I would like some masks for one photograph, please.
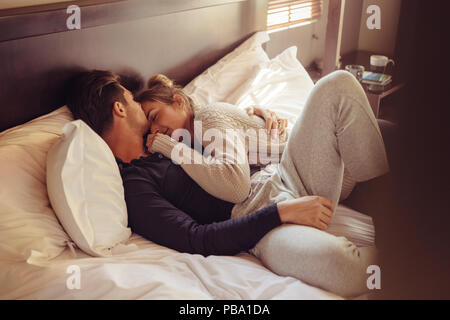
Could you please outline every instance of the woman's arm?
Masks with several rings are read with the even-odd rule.
[[[258,106],[251,106],[244,109],[250,117],[251,116],[255,115],[260,117],[265,120],[267,132],[269,135],[271,132],[271,130],[277,130],[279,136],[284,136],[288,124],[288,120],[283,118],[278,117],[276,113],[268,109],[265,109]],[[287,135],[283,140],[287,140]]]
[[[203,120],[202,130],[207,140],[209,134],[210,140],[204,141],[198,136],[198,140],[203,142],[205,147],[205,152],[202,154],[183,143],[178,142],[167,135],[158,134],[150,135],[147,144],[149,151],[154,152],[158,152],[178,163],[191,178],[207,192],[217,198],[234,203],[240,203],[246,199],[250,191],[250,169],[244,142],[241,136],[227,134],[225,130],[217,128],[215,119]],[[212,140],[211,144],[207,143]]]
[[[264,120],[268,130],[275,128],[283,133],[288,120],[278,118],[276,114],[267,109],[262,109],[255,106],[247,110],[246,114],[230,104],[219,103],[208,107],[197,113],[196,120],[201,120],[201,131],[194,131],[195,138],[202,143],[206,151],[203,155],[187,146],[176,141],[167,136],[155,135],[150,135],[147,146],[153,152],[159,152],[181,165],[185,172],[206,191],[217,198],[234,203],[240,203],[246,199],[250,190],[250,172],[248,156],[245,144],[245,138],[241,135],[227,135],[227,129],[239,129],[242,125],[241,121],[255,124],[247,120],[249,116],[254,115],[258,116]],[[210,145],[208,137],[214,136],[214,141]],[[212,144],[215,144],[215,150],[210,150]],[[191,145],[189,140],[187,145]]]

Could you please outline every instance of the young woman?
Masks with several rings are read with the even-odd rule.
[[[279,136],[251,134],[265,127],[264,121],[249,116],[232,105],[217,103],[202,107],[195,106],[191,98],[164,76],[158,75],[149,79],[148,88],[138,98],[151,126],[151,132],[146,143],[150,152],[158,152],[179,163],[191,178],[209,193],[224,200],[236,203],[232,212],[232,217],[238,217],[273,203],[309,196],[320,196],[331,200],[335,209],[340,197],[345,169],[354,181],[365,181],[385,174],[389,170],[381,133],[362,87],[352,75],[343,71],[336,71],[320,80],[315,86],[288,137],[284,134]],[[251,251],[271,270],[281,275],[293,276],[306,282],[348,296],[364,291],[367,267],[375,262],[376,248],[358,248],[343,237],[336,237],[324,232],[330,223],[332,214],[324,210],[323,214],[312,221],[305,220],[304,225],[284,225],[269,232]],[[269,159],[273,164],[258,170],[250,169],[250,164],[265,165]],[[267,157],[267,147],[277,150]],[[237,130],[237,134],[226,134],[229,129]],[[210,142],[214,138],[214,148],[209,148]],[[184,143],[178,143],[182,136]],[[189,147],[194,140],[194,148]]]

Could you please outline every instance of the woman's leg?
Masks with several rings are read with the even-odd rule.
[[[359,248],[344,237],[337,237],[315,228],[297,225],[285,224],[274,229],[264,236],[251,251],[269,270],[281,276],[290,276],[308,284],[345,297],[355,297],[368,291],[367,284],[368,277],[367,270],[368,266],[377,264],[377,252],[375,248],[369,247]]]
[[[343,180],[344,166],[352,178],[358,182],[369,180],[387,173],[389,169],[384,144],[378,124],[363,89],[356,79],[349,73],[345,71],[337,71],[318,81],[306,103],[293,128],[279,166],[279,173],[285,184],[290,188],[297,191],[301,196],[312,195],[317,195],[325,197],[333,201],[337,206]]]
[[[387,173],[388,167],[384,146],[379,127],[362,88],[355,78],[349,72],[337,71],[320,80],[316,85],[294,126],[286,148],[283,154],[278,173],[286,186],[295,191],[301,196],[318,195],[331,199],[337,207],[343,181],[344,165],[349,174],[357,181],[364,181]],[[279,275],[295,277],[310,284],[344,296],[352,296],[360,294],[366,290],[367,266],[376,263],[376,248],[358,248],[344,237],[337,237],[314,228],[295,225],[284,225],[273,230],[261,239],[252,251],[267,267]]]
[[[339,199],[339,203],[340,202],[344,200],[347,199],[353,190],[356,184],[356,182],[349,173],[347,169],[347,168],[344,167],[344,171],[343,180],[341,191]]]

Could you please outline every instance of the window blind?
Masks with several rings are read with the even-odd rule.
[[[268,3],[267,30],[274,30],[283,28],[316,20],[321,16],[322,12],[323,0],[299,0],[295,1],[277,0],[270,0]]]

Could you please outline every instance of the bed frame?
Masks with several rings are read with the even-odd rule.
[[[153,73],[164,73],[183,86],[197,75],[240,44],[257,31],[265,30],[267,0],[93,0],[76,2],[81,8],[81,29],[69,30],[65,21],[72,15],[65,10],[72,2],[18,9],[0,10],[0,100],[2,104],[0,111],[0,132],[49,112],[65,104],[65,94],[68,80],[79,71],[89,69],[102,69],[114,71],[125,76],[131,90],[136,89]]]

